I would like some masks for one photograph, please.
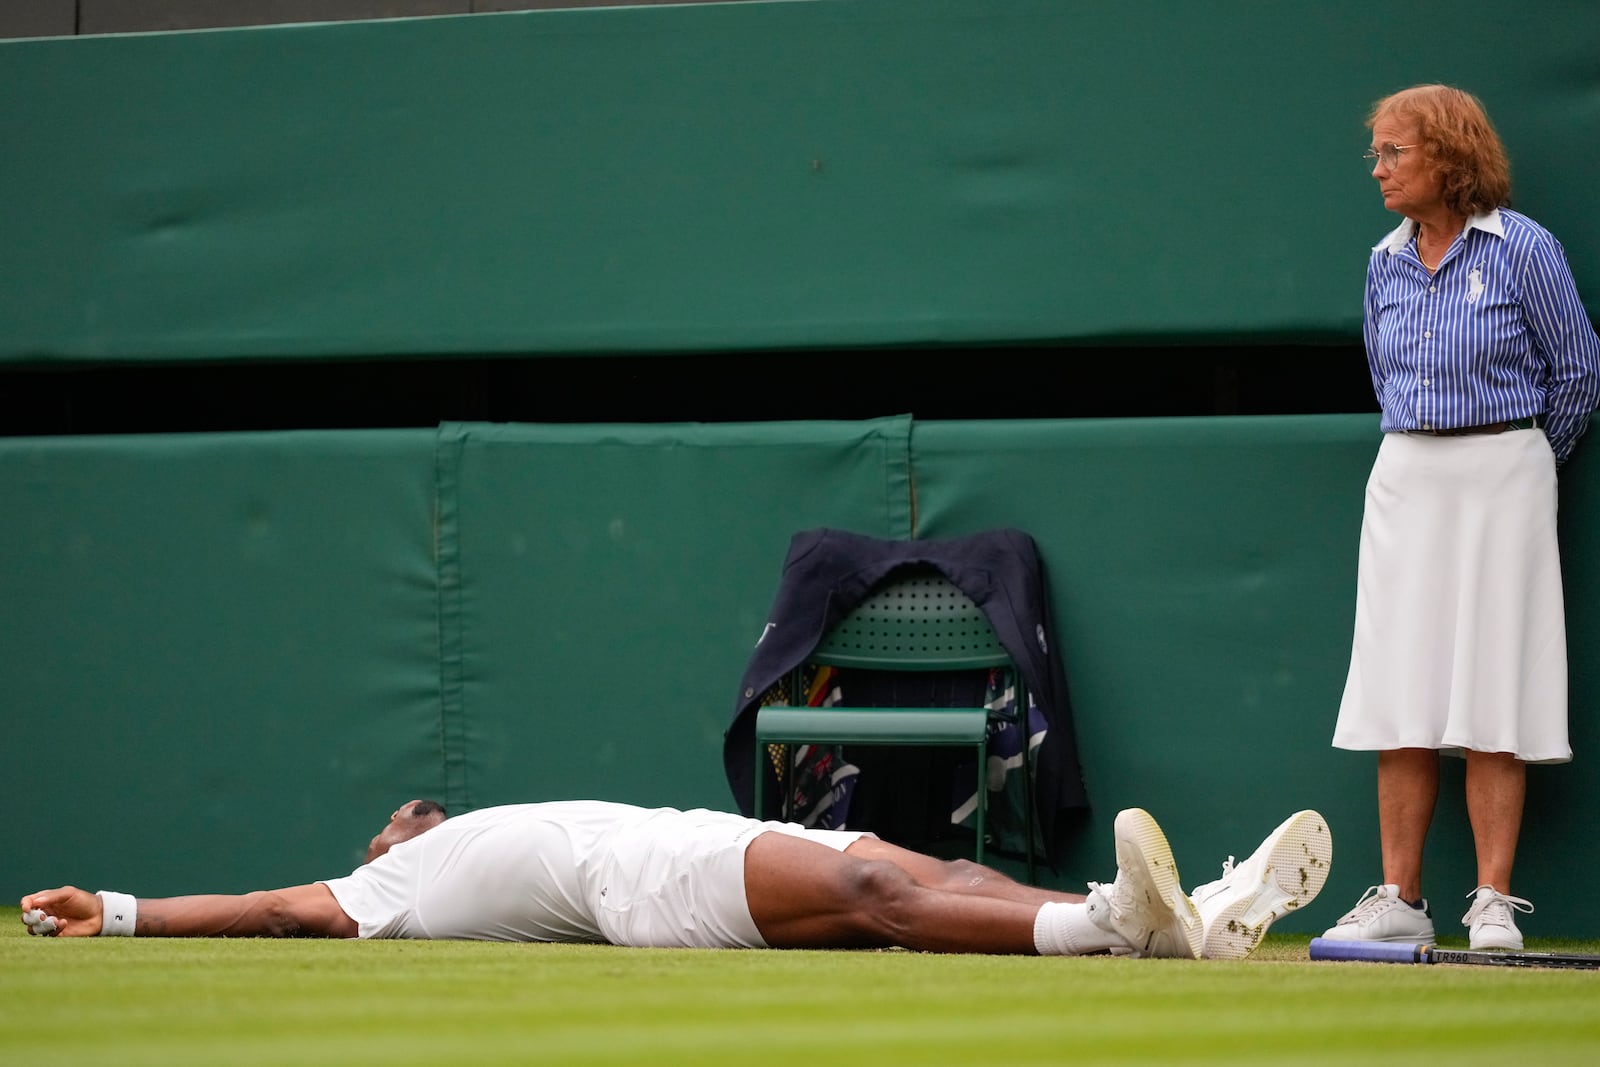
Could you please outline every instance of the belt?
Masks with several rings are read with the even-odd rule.
[[[1406,432],[1410,433],[1438,436],[1493,435],[1513,430],[1537,429],[1543,423],[1543,417],[1535,415],[1517,419],[1474,426],[1438,429],[1414,429]]]

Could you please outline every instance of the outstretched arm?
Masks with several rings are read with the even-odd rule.
[[[358,924],[341,909],[331,891],[322,882],[240,895],[204,895],[138,900],[135,936],[162,937],[251,936],[274,937],[356,937]],[[69,886],[30,894],[20,900],[25,918],[34,909],[53,919],[57,936],[94,936],[102,933],[103,905],[98,895]]]

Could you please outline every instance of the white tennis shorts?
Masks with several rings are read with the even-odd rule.
[[[841,852],[868,833],[811,829],[795,824],[759,821],[728,813],[696,809],[688,811],[664,810],[616,835],[606,860],[596,915],[601,931],[611,944],[641,947],[767,948],[750,914],[745,890],[744,853],[750,842],[764,832],[778,832],[823,844]]]

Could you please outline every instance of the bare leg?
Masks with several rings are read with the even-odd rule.
[[[1398,886],[1402,897],[1413,902],[1422,899],[1422,868],[1423,848],[1437,798],[1439,785],[1439,753],[1430,749],[1400,749],[1380,752],[1378,764],[1378,798],[1382,862],[1385,882]]]
[[[1467,751],[1466,756],[1466,800],[1476,848],[1478,885],[1490,885],[1500,893],[1509,895],[1511,875],[1523,811],[1526,783],[1526,765],[1509,753]]]
[[[847,855],[864,860],[885,860],[907,872],[918,885],[944,891],[1025,903],[1035,907],[1048,902],[1082,903],[1085,899],[1084,895],[1046,890],[1017,882],[1000,872],[968,860],[945,861],[896,846],[875,838],[863,837],[845,849]]]
[[[1027,954],[1036,952],[1033,934],[1038,905],[965,893],[953,893],[922,885],[904,868],[888,859],[865,859],[782,833],[766,832],[754,838],[745,852],[745,886],[751,916],[766,942],[774,948],[831,948],[899,946],[926,951]]]

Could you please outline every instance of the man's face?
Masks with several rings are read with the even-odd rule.
[[[413,838],[444,821],[444,816],[436,812],[426,815],[416,815],[413,810],[418,800],[408,802],[392,813],[388,822],[378,834],[370,840],[364,863],[370,863],[387,852],[395,845]]]

